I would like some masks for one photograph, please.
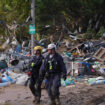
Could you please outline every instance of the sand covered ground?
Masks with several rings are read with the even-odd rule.
[[[65,87],[61,87],[60,90],[61,93],[60,97],[61,101],[61,105],[105,105],[105,85],[99,85],[91,86],[87,84],[81,83],[76,83],[76,85],[73,85]],[[36,105],[31,101],[33,101],[33,97],[28,87],[13,85],[11,85],[6,87],[0,88],[0,105]],[[47,93],[45,89],[42,90],[41,104],[39,105],[48,105],[49,101],[49,99]]]

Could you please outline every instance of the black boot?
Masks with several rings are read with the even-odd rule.
[[[36,97],[35,105],[36,104],[40,104],[40,97]]]
[[[56,105],[55,98],[51,98],[50,101],[49,105]]]
[[[33,104],[34,103],[36,102],[36,96],[34,96]]]
[[[56,105],[60,105],[60,99],[58,95],[55,99],[56,101]]]

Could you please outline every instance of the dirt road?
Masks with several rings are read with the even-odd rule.
[[[86,84],[80,83],[75,84],[77,85],[73,85],[65,87],[61,87],[60,90],[61,94],[60,97],[61,101],[61,105],[105,105],[105,85],[102,85],[90,86]],[[9,86],[4,88],[0,88],[0,105],[36,105],[32,103],[33,97],[28,87],[12,85],[13,86]],[[48,105],[49,101],[49,99],[46,91],[44,90],[42,90],[41,104],[39,105]]]

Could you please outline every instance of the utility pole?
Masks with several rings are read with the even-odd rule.
[[[32,21],[32,25],[35,26],[35,0],[32,0],[31,5],[31,13]],[[34,45],[34,35],[36,34],[32,34],[31,37],[31,55],[35,54],[34,53],[34,49],[33,51]]]

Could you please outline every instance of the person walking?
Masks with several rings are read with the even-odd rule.
[[[45,76],[46,80],[45,86],[48,93],[48,95],[50,99],[50,105],[60,105],[60,100],[59,96],[60,96],[59,88],[61,85],[61,77],[65,78],[63,79],[66,80],[67,75],[67,71],[64,63],[63,60],[62,56],[57,53],[56,50],[56,45],[54,44],[49,44],[48,47],[48,55],[46,56],[44,61],[40,69],[39,77],[41,81],[42,82]]]
[[[44,58],[41,53],[42,53],[42,47],[41,46],[38,46],[34,47],[34,54],[35,54],[31,59],[31,65],[30,63],[31,69],[28,73],[28,74],[30,77],[30,82],[29,87],[34,97],[35,98],[33,102],[37,103],[36,104],[40,103],[41,91],[41,87],[39,88],[37,88],[36,84],[38,83],[39,75],[39,71],[41,66],[44,59]]]

